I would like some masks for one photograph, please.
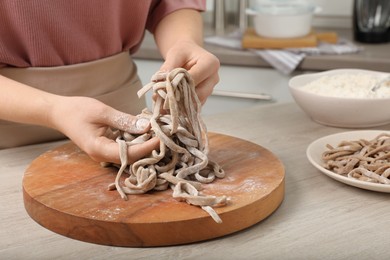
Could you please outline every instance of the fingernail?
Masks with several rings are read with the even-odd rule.
[[[145,118],[141,118],[137,120],[136,124],[136,128],[140,130],[142,130],[148,127],[149,125],[149,120]]]

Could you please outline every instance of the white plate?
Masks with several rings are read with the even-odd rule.
[[[341,141],[346,140],[354,140],[365,139],[370,140],[374,138],[381,133],[390,133],[390,131],[382,130],[368,130],[364,131],[354,131],[344,132],[323,137],[318,139],[310,144],[307,149],[306,152],[308,159],[313,165],[323,173],[332,178],[343,183],[356,187],[368,190],[390,193],[390,185],[375,183],[366,182],[351,178],[346,177],[335,173],[326,169],[322,166],[323,162],[321,158],[322,154],[326,149],[326,145],[329,144],[333,146],[337,146]]]

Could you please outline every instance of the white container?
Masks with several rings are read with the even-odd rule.
[[[337,69],[322,72],[306,74],[295,76],[289,80],[289,89],[295,101],[307,115],[315,121],[323,125],[346,128],[366,128],[390,124],[390,95],[383,95],[383,97],[369,97],[365,98],[361,97],[341,97],[328,95],[318,94],[305,90],[304,86],[325,76],[330,76],[350,74],[357,74],[374,76],[380,79],[385,78],[390,75],[384,72],[356,69]],[[330,82],[324,87],[336,86]],[[344,82],[336,85],[351,85]],[[386,94],[385,90],[381,90]],[[370,88],[373,86],[366,86]]]
[[[311,29],[313,14],[321,11],[319,7],[308,3],[304,1],[271,0],[270,0],[258,0],[253,9],[247,9],[247,14],[254,16],[254,25],[256,33],[260,36],[268,38],[294,38],[306,36],[310,33]]]

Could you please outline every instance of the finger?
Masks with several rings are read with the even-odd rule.
[[[106,118],[107,122],[103,122],[110,126],[120,130],[134,134],[141,134],[146,132],[149,131],[150,127],[150,123],[148,119],[143,117],[139,115],[135,116],[115,110],[113,109],[108,115]]]
[[[218,71],[220,66],[219,60],[213,55],[211,54],[209,55],[205,55],[198,59],[196,63],[188,70],[189,73],[192,77],[196,86],[205,80],[205,79],[213,77],[213,75],[218,75]],[[218,79],[219,81],[219,76]]]
[[[96,153],[89,154],[92,159],[99,162],[108,162],[120,164],[120,160],[119,151],[120,151],[118,143],[110,139],[102,137],[99,143],[95,149]],[[147,156],[154,150],[159,149],[159,138],[155,137],[141,144],[137,144],[135,145],[129,146],[127,150],[128,162],[130,164],[138,160]]]
[[[185,60],[183,55],[168,55],[166,59],[162,66],[160,67],[160,71],[163,72],[168,72],[176,68],[181,67],[186,63],[186,60]]]
[[[206,102],[207,98],[211,95],[215,86],[219,81],[219,77],[218,74],[214,74],[209,78],[201,82],[197,85],[195,90],[199,99],[202,104],[202,105]]]
[[[128,148],[128,159],[129,163],[132,163],[138,160],[147,156],[154,150],[158,150],[160,145],[160,141],[159,138],[155,137],[143,143],[138,145],[133,145]]]

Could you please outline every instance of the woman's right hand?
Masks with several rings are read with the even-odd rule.
[[[149,123],[144,119],[118,111],[93,98],[83,97],[69,97],[56,95],[34,88],[0,75],[0,119],[16,122],[44,126],[56,129],[67,136],[93,159],[100,162],[108,162],[119,163],[119,144],[105,136],[106,130],[110,127],[136,134],[145,132],[149,130]],[[154,149],[159,149],[159,140],[156,137],[142,144],[132,146],[128,148],[128,161],[131,163],[139,159],[148,155]]]
[[[49,116],[52,126],[66,135],[93,159],[99,162],[107,162],[120,163],[119,152],[119,144],[105,135],[108,128],[113,128],[134,134],[141,134],[146,132],[150,129],[150,125],[147,119],[124,113],[110,107],[95,99],[86,97],[59,97],[58,100]],[[158,138],[152,138],[144,143],[135,145],[128,147],[128,163],[132,163],[148,155],[155,149],[159,149],[159,142]]]

